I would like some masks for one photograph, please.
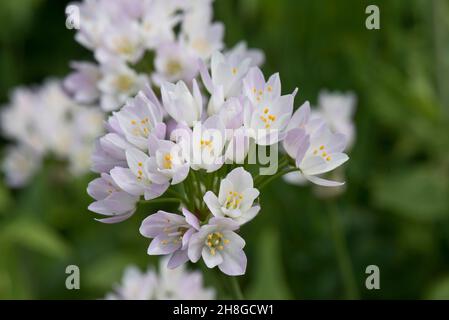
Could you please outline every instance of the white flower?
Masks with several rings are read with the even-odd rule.
[[[8,148],[6,156],[3,160],[2,169],[5,174],[6,178],[6,182],[8,186],[16,188],[18,187],[22,187],[27,184],[36,171],[40,165],[41,159],[39,155],[34,151],[28,147],[24,146],[20,146],[16,147]]]
[[[332,131],[344,134],[347,140],[347,149],[351,148],[355,139],[355,128],[353,119],[355,110],[356,100],[356,96],[351,92],[344,94],[345,93],[321,91],[318,98],[318,105],[317,116],[323,118],[329,126]]]
[[[184,18],[181,37],[191,51],[197,56],[204,60],[209,59],[214,51],[220,51],[223,47],[224,26],[221,22],[212,23],[210,22],[212,14],[211,11],[211,6],[197,6],[187,11]]]
[[[198,72],[198,64],[196,58],[186,50],[185,46],[180,42],[169,42],[159,45],[157,49],[154,64],[156,73],[152,74],[152,78],[155,83],[160,86],[164,81],[173,82],[181,80],[190,83],[197,74]]]
[[[145,1],[143,5],[141,28],[140,32],[146,48],[151,49],[159,47],[162,43],[173,42],[175,37],[174,30],[175,25],[181,20],[181,16],[175,13],[178,8],[178,0],[152,0],[148,1]]]
[[[162,110],[147,97],[143,91],[140,91],[134,99],[128,101],[128,103],[119,111],[112,114],[116,118],[122,132],[127,141],[142,150],[147,150],[148,146],[148,138],[150,134],[154,134],[159,138],[164,138],[166,127],[162,120]]]
[[[166,259],[162,259],[159,265],[159,274],[154,269],[150,268],[145,272],[141,272],[136,266],[128,266],[125,270],[121,283],[118,285],[114,286],[114,291],[106,295],[106,299],[113,300],[207,300],[214,299],[216,294],[214,289],[204,287],[202,274],[197,271],[189,271],[182,266],[175,269],[169,269],[166,267],[167,263]]]
[[[182,153],[185,159],[187,159],[192,169],[197,170],[204,169],[209,173],[217,170],[223,165],[224,161],[223,150],[226,138],[224,125],[218,116],[212,116],[203,123],[197,122],[194,127],[193,131],[189,128],[177,128],[172,134],[172,139],[176,140],[182,149]]]
[[[248,49],[245,41],[241,41],[232,48],[225,52],[225,57],[230,60],[237,61],[242,61],[248,58],[251,60],[250,67],[259,66],[259,67],[263,64],[265,60],[265,56],[262,50],[258,49]]]
[[[93,212],[104,215],[109,216],[108,218],[98,219],[97,220],[104,223],[116,223],[127,219],[135,212],[138,199],[138,197],[130,194],[120,189],[120,188],[113,180],[109,174],[102,173],[100,178],[98,178],[90,182],[87,189],[89,195],[96,200],[96,201],[89,205],[88,209]]]
[[[204,63],[201,63],[201,74],[204,85],[211,95],[211,99],[208,108],[208,114],[211,115],[218,113],[225,100],[230,97],[234,96],[238,96],[241,91],[242,83],[242,79],[248,71],[250,65],[251,59],[247,58],[242,60],[238,60],[235,58],[241,58],[232,55],[227,58],[218,51],[213,53],[211,60],[211,76],[208,72]]]
[[[157,284],[157,277],[156,273],[152,270],[148,270],[146,273],[142,273],[136,266],[130,266],[126,268],[121,284],[116,286],[114,292],[107,294],[106,297],[107,300],[151,300],[153,299]]]
[[[164,107],[168,114],[179,123],[185,124],[192,128],[194,124],[201,119],[202,111],[203,107],[202,102],[202,96],[196,81],[193,79],[193,95],[189,90],[183,81],[179,81],[175,84],[164,82],[161,87],[161,94]]]
[[[227,218],[215,218],[209,220],[208,224],[202,226],[198,232],[193,235],[190,239],[188,251],[188,256],[192,262],[196,262],[202,257],[208,268],[213,268],[216,266],[224,273],[231,276],[243,275],[246,271],[247,259],[243,249],[245,245],[245,241],[238,235],[234,231],[240,227],[237,222]]]
[[[295,159],[296,167],[300,169],[300,173],[308,180],[313,183],[324,186],[330,186],[334,187],[343,185],[343,183],[324,179],[317,176],[329,172],[346,162],[349,158],[343,151],[345,147],[345,136],[341,134],[334,134],[328,129],[326,125],[323,125],[312,134],[308,135],[304,129],[294,129],[289,132],[284,142],[284,147],[290,156]]]
[[[272,75],[266,83],[260,68],[252,67],[243,81],[243,91],[249,102],[244,105],[244,125],[251,133],[257,144],[264,145],[270,145],[282,140],[285,136],[285,131],[292,114],[294,99],[297,89],[291,94],[281,96],[281,86],[279,74]]]
[[[170,255],[167,265],[170,269],[176,268],[189,260],[187,253],[188,246],[191,236],[198,231],[200,227],[199,222],[195,215],[190,212],[186,209],[182,207],[183,216],[159,210],[157,213],[151,215],[144,220],[139,230],[142,235],[149,238],[153,238],[147,252],[150,255]]]
[[[171,181],[172,186],[185,180],[189,172],[190,166],[188,162],[184,158],[182,148],[178,145],[171,141],[158,139],[154,136],[150,136],[148,141],[150,158],[145,167],[151,180],[157,183],[166,183]]]
[[[204,197],[204,201],[214,216],[231,218],[240,225],[244,224],[254,218],[260,210],[260,206],[257,205],[253,206],[254,201],[259,195],[259,191],[254,188],[251,174],[243,169],[242,167],[238,167],[230,172],[225,179],[221,180],[218,198],[212,191],[207,191]]]
[[[155,183],[150,180],[144,168],[145,164],[149,159],[147,155],[141,151],[135,148],[126,150],[126,157],[129,168],[115,167],[110,173],[114,181],[120,188],[129,193],[136,196],[144,195],[145,200],[150,200],[161,196],[167,189],[169,185],[168,183],[160,184]]]
[[[96,48],[95,55],[96,59],[101,63],[106,63],[119,59],[125,62],[135,63],[143,57],[144,49],[144,44],[140,34],[140,27],[138,23],[133,21],[124,21],[122,20],[111,26],[107,30],[106,29],[101,37],[102,41],[100,46]]]
[[[125,64],[118,62],[111,62],[102,66],[102,79],[98,82],[98,87],[102,94],[100,100],[101,108],[105,111],[111,111],[116,110],[125,103],[129,96],[136,94],[144,85],[147,81],[146,76],[138,74],[132,69]]]
[[[96,65],[92,63],[86,62],[72,62],[71,66],[75,71],[70,74],[65,78],[64,82],[64,86],[69,93],[73,95],[74,100],[80,103],[92,103],[100,97],[100,93],[97,87],[97,84],[101,77],[100,68]]]

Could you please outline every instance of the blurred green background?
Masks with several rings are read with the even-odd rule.
[[[248,273],[241,281],[245,297],[252,298],[339,299],[353,296],[367,299],[422,298],[449,298],[449,18],[449,0],[346,1],[311,0],[215,0],[215,18],[226,25],[226,42],[229,47],[244,38],[251,47],[261,48],[266,54],[265,75],[280,71],[284,93],[298,86],[300,90],[296,100],[296,107],[307,99],[314,103],[320,89],[355,91],[358,97],[356,118],[357,138],[346,168],[347,191],[340,198],[326,201],[315,197],[312,188],[289,186],[280,179],[265,189],[261,197],[262,210],[257,219],[243,228],[242,233],[247,242]],[[101,298],[121,277],[124,267],[131,263],[144,267],[158,260],[146,255],[148,241],[137,232],[141,221],[157,208],[144,206],[127,222],[106,226],[95,221],[86,208],[90,202],[85,190],[93,175],[75,181],[61,177],[59,166],[47,164],[27,188],[11,191],[1,181],[0,190],[0,298]],[[65,28],[65,1],[35,0],[2,0],[0,4],[0,103],[7,103],[9,91],[16,85],[39,83],[49,76],[61,77],[67,74],[69,60],[89,59],[91,55],[74,41],[74,33]],[[355,289],[348,293],[344,273],[340,272],[334,236],[336,224],[344,231],[355,280]],[[81,271],[81,290],[65,290],[65,266],[77,264]],[[381,15],[381,30],[365,29],[365,7],[370,4],[379,5]],[[372,263],[380,268],[380,290],[366,290],[365,285],[365,268]],[[227,297],[226,279],[217,278],[217,272],[207,272],[207,285],[216,287],[221,297]],[[8,143],[2,139],[2,149]]]

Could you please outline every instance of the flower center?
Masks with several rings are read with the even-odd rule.
[[[167,74],[173,76],[179,74],[182,70],[182,66],[180,62],[176,60],[172,59],[170,60],[168,60],[166,64],[166,70]]]
[[[133,82],[131,78],[129,76],[125,75],[120,75],[116,78],[115,83],[115,85],[118,90],[122,92],[126,92],[130,90],[132,88]]]
[[[163,165],[164,169],[172,169],[173,166],[172,157],[170,153],[166,153],[164,156],[164,158]]]
[[[263,115],[260,116],[261,121],[265,124],[265,128],[268,129],[270,128],[272,124],[276,121],[276,116],[272,114],[270,114],[270,111],[268,107],[265,107],[263,111]]]
[[[163,229],[163,232],[169,237],[174,239],[169,240],[167,239],[162,240],[161,243],[162,245],[166,245],[172,242],[173,244],[177,244],[182,241],[182,238],[189,228],[185,226],[176,226],[172,227],[167,227]]]
[[[322,145],[319,147],[314,149],[313,154],[313,155],[322,157],[324,159],[327,161],[330,161],[331,159],[330,155],[329,154],[326,150],[324,145]]]
[[[136,136],[142,136],[146,138],[147,138],[150,132],[150,125],[148,117],[143,118],[145,119],[137,120],[131,120],[131,125],[133,125],[132,133]]]
[[[240,193],[233,191],[229,191],[229,192],[226,198],[225,207],[228,209],[237,209],[243,199],[243,195]]]
[[[115,47],[117,52],[124,55],[129,55],[133,53],[134,52],[134,48],[131,42],[125,37],[121,38],[116,40]]]
[[[209,140],[201,139],[200,144],[202,148],[205,147],[210,148],[208,149],[212,148],[213,144],[212,140]]]
[[[224,237],[222,233],[218,232],[215,232],[213,233],[208,234],[206,243],[209,248],[211,255],[215,255],[217,250],[221,251],[224,250],[224,245],[228,245],[230,241],[228,239],[224,239]]]

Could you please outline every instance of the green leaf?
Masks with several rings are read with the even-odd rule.
[[[374,182],[372,186],[372,191],[374,198],[374,204],[382,209],[389,210],[407,217],[422,220],[432,220],[447,216],[449,204],[448,197],[448,187],[447,176],[436,168],[422,167],[410,167],[395,171],[390,174],[378,177]]]
[[[447,276],[442,279],[441,279],[431,287],[427,294],[425,298],[427,299],[436,300],[445,300],[449,299],[449,276]]]
[[[13,246],[17,245],[22,246],[48,256],[59,258],[66,257],[69,253],[69,247],[60,235],[53,229],[39,222],[29,218],[17,218],[4,226],[0,231],[0,241]]]

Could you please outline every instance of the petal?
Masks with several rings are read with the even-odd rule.
[[[328,187],[338,187],[344,185],[344,182],[339,182],[325,179],[315,176],[304,175],[305,178],[311,182],[318,185]]]
[[[209,248],[207,247],[203,247],[202,252],[202,256],[205,263],[208,268],[213,268],[223,262],[223,258],[220,251],[216,250],[214,255],[212,255]]]
[[[197,230],[201,229],[200,228],[199,220],[198,219],[195,215],[185,208],[181,208],[182,212],[188,224]]]
[[[129,193],[136,196],[139,196],[143,194],[144,190],[141,184],[137,181],[137,177],[132,173],[130,169],[126,168],[116,167],[111,170],[110,174],[114,181],[120,188]]]
[[[187,253],[187,250],[178,250],[174,252],[169,259],[167,266],[170,269],[174,269],[185,263],[189,260]]]
[[[232,184],[235,190],[235,191],[240,192],[253,187],[253,180],[251,174],[242,167],[238,167],[233,170],[227,175],[226,179],[228,179]]]
[[[110,224],[118,223],[123,221],[127,219],[132,216],[135,212],[135,210],[129,212],[128,213],[115,216],[109,218],[99,219],[94,219],[96,220],[103,223]]]
[[[223,216],[223,212],[221,210],[221,206],[219,202],[218,203],[218,199],[214,193],[210,191],[207,191],[203,198],[204,201],[208,208],[212,213],[215,216]]]
[[[232,246],[230,243],[229,246],[225,247],[225,250],[221,251],[221,255],[223,256],[223,262],[219,265],[219,269],[224,273],[231,276],[243,275],[246,272],[247,260],[246,256],[244,252],[241,248]]]
[[[258,214],[260,210],[260,206],[258,205],[251,207],[250,209],[246,211],[238,218],[235,220],[241,225],[242,225],[250,221]]]
[[[148,255],[164,255],[172,253],[179,249],[182,245],[180,241],[176,242],[175,241],[176,237],[168,237],[165,235],[159,235],[159,236],[153,239],[150,244],[147,251]]]

